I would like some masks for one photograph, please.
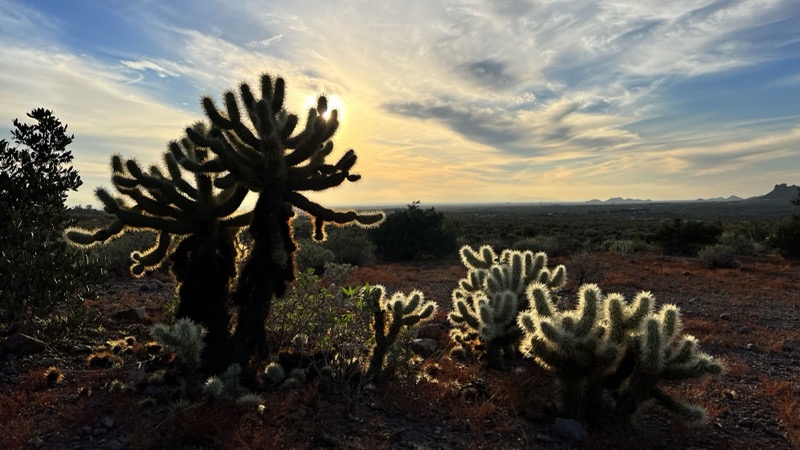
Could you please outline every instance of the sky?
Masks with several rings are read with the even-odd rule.
[[[359,158],[354,170],[364,178],[309,197],[326,205],[403,205],[419,199],[423,205],[452,203],[581,201],[614,197],[662,200],[761,195],[778,183],[800,184],[800,3],[796,0],[494,0],[327,0],[170,0],[0,0],[0,125],[0,138],[9,139],[13,120],[38,107],[50,108],[76,136],[70,148],[84,185],[69,196],[69,204],[101,206],[93,191],[99,186],[111,187],[109,163],[112,153],[136,159],[145,165],[159,164],[168,142],[182,137],[186,126],[204,118],[199,101],[206,94],[219,101],[225,91],[246,82],[256,85],[262,72],[286,78],[288,110],[303,119],[318,95],[325,94],[341,116],[333,158],[353,147]]]

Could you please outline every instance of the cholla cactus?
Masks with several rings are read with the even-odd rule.
[[[218,187],[240,184],[259,194],[249,230],[254,239],[251,253],[242,270],[233,300],[239,307],[239,317],[233,339],[233,361],[245,365],[255,353],[264,358],[268,354],[264,326],[273,296],[283,297],[289,282],[295,278],[293,255],[297,247],[292,235],[291,224],[294,208],[302,209],[314,217],[315,237],[322,240],[324,224],[331,221],[340,224],[355,222],[367,226],[377,225],[384,217],[382,213],[359,214],[353,211],[339,212],[323,207],[304,196],[302,191],[322,191],[339,185],[345,181],[356,182],[361,176],[350,172],[356,161],[355,151],[349,149],[334,165],[325,162],[333,150],[332,137],[338,127],[337,111],[332,111],[328,119],[323,117],[327,110],[326,97],[320,97],[316,109],[310,109],[304,130],[293,135],[298,122],[297,116],[288,114],[283,107],[285,88],[284,80],[263,75],[261,79],[260,99],[255,98],[248,84],[240,85],[240,100],[249,123],[245,123],[240,104],[235,94],[229,91],[224,94],[225,113],[221,112],[210,97],[202,98],[203,107],[213,126],[206,135],[192,128],[186,129],[188,140],[200,147],[210,149],[216,157],[208,163],[221,166],[230,173],[216,180]],[[174,152],[177,159],[182,159],[178,152]]]
[[[656,386],[661,380],[674,381],[699,378],[708,374],[717,375],[722,374],[723,366],[709,354],[700,351],[697,339],[689,335],[680,336],[682,326],[678,308],[674,305],[664,305],[658,313],[648,316],[639,328],[632,347],[637,363],[628,385],[621,391],[617,405],[617,412],[624,415],[634,414],[640,403],[652,398],[690,424],[700,424],[706,421],[706,411],[700,406],[685,403],[674,399]]]
[[[180,319],[172,326],[161,323],[155,324],[150,330],[150,336],[170,350],[175,352],[179,362],[186,365],[189,369],[195,369],[199,367],[201,354],[205,345],[203,341],[205,330],[198,324],[189,319]]]
[[[373,378],[378,375],[383,365],[388,350],[392,346],[403,327],[410,327],[432,316],[438,307],[433,301],[424,301],[424,294],[416,289],[407,295],[399,292],[387,298],[384,286],[376,285],[364,288],[367,303],[373,307],[374,321],[375,345],[367,372],[368,378]],[[386,327],[387,315],[390,320],[388,331]]]
[[[505,250],[498,256],[490,246],[482,246],[477,252],[468,246],[463,246],[460,251],[462,263],[469,269],[466,278],[460,280],[458,288],[453,291],[452,296],[454,311],[449,315],[450,320],[462,328],[455,331],[454,338],[463,344],[470,334],[476,335],[485,347],[488,362],[491,367],[502,367],[503,347],[516,343],[522,333],[516,323],[519,312],[527,308],[528,302],[525,292],[530,283],[537,283],[551,290],[558,289],[566,283],[566,269],[562,264],[552,269],[547,269],[547,256],[544,252],[535,253],[528,251]]]
[[[722,367],[709,356],[698,351],[696,338],[689,336],[678,338],[681,327],[677,306],[665,305],[658,313],[654,312],[654,297],[648,292],[640,292],[630,304],[619,294],[603,295],[599,287],[593,284],[580,287],[577,309],[569,311],[560,311],[554,303],[546,286],[537,283],[530,286],[526,294],[532,307],[519,316],[518,323],[524,334],[520,347],[523,354],[533,358],[544,368],[554,374],[560,386],[560,406],[562,414],[580,419],[589,414],[599,415],[612,409],[623,419],[634,413],[641,402],[654,398],[689,422],[701,422],[705,416],[702,408],[681,403],[672,399],[655,386],[661,380],[685,379],[720,373]],[[617,399],[615,405],[608,404],[608,397]]]
[[[173,151],[165,153],[164,160],[167,170],[166,176],[158,166],[152,166],[146,174],[135,160],[125,160],[118,155],[112,156],[113,185],[123,197],[115,198],[102,187],[95,192],[103,204],[105,211],[117,217],[109,227],[93,230],[73,228],[66,231],[66,237],[77,245],[91,245],[109,240],[132,230],[148,229],[158,231],[157,244],[145,252],[133,251],[131,273],[137,277],[161,264],[171,249],[172,270],[178,281],[179,304],[176,313],[177,318],[189,318],[202,324],[208,331],[207,342],[206,369],[213,373],[227,366],[224,347],[229,335],[228,327],[230,320],[227,310],[229,284],[236,272],[234,237],[239,228],[249,223],[252,213],[235,214],[249,190],[244,185],[231,185],[221,189],[214,188],[214,182],[222,169],[219,164],[208,160],[208,151],[198,148],[189,140],[169,144]],[[203,171],[192,172],[194,184],[184,179],[183,172],[187,167]],[[208,134],[204,124],[196,124],[193,129],[197,134]],[[171,245],[176,238],[180,242],[175,248]]]
[[[203,387],[203,393],[214,399],[222,399],[232,401],[241,406],[252,408],[256,408],[263,401],[260,396],[251,392],[243,387],[241,378],[242,374],[242,368],[237,364],[232,364],[221,375],[209,377],[206,381]]]

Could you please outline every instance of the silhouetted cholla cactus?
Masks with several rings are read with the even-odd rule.
[[[135,160],[125,160],[117,155],[112,157],[112,184],[123,197],[115,198],[102,187],[95,192],[103,204],[105,211],[116,216],[116,220],[108,227],[95,230],[68,229],[65,236],[75,244],[90,245],[117,237],[129,230],[150,229],[158,233],[157,244],[149,250],[132,253],[131,273],[137,276],[161,264],[171,248],[171,243],[179,236],[179,242],[172,255],[172,269],[179,283],[178,291],[180,300],[176,313],[177,318],[188,317],[203,325],[208,331],[207,342],[206,369],[213,372],[224,369],[227,365],[225,343],[229,336],[228,328],[230,320],[226,306],[230,281],[236,274],[234,237],[239,228],[250,223],[252,213],[236,213],[248,192],[244,185],[229,184],[222,188],[214,188],[214,183],[223,168],[217,160],[208,160],[208,150],[199,148],[186,138],[178,142],[170,142],[170,151],[164,154],[166,174],[158,166],[151,166],[146,174]],[[198,134],[207,135],[208,129],[202,124],[197,124],[191,129]],[[193,169],[193,184],[183,178],[186,169]]]
[[[460,280],[458,288],[452,292],[453,310],[449,317],[451,321],[461,326],[461,330],[455,330],[454,338],[463,344],[475,333],[485,347],[487,359],[491,367],[502,367],[503,347],[516,343],[521,334],[517,322],[518,313],[529,306],[525,294],[526,288],[532,283],[538,283],[550,289],[557,289],[566,283],[566,268],[560,265],[552,269],[547,269],[547,254],[540,252],[505,250],[498,256],[490,246],[482,246],[477,252],[468,246],[463,246],[460,252],[462,262],[469,270],[465,279]]]
[[[325,161],[333,150],[332,136],[338,128],[337,111],[332,111],[329,119],[322,118],[328,107],[325,97],[320,97],[316,109],[310,109],[304,129],[293,135],[298,122],[297,116],[287,113],[283,107],[285,88],[284,79],[278,78],[274,81],[265,74],[261,79],[261,98],[256,99],[247,83],[240,86],[241,106],[232,90],[224,94],[225,112],[220,111],[210,97],[201,100],[205,111],[213,126],[206,135],[191,128],[187,129],[187,138],[197,146],[211,150],[215,156],[208,164],[221,166],[230,173],[215,180],[218,187],[240,184],[259,194],[249,231],[253,238],[253,245],[248,259],[242,270],[233,300],[239,307],[239,319],[233,339],[233,361],[245,366],[252,355],[267,356],[264,322],[269,314],[272,296],[284,296],[287,284],[295,278],[293,255],[297,247],[292,235],[291,224],[294,206],[314,216],[315,239],[323,239],[325,222],[344,224],[354,222],[366,226],[376,225],[384,218],[382,213],[359,214],[353,211],[339,212],[323,207],[304,196],[302,191],[322,191],[339,185],[345,181],[355,182],[361,177],[350,172],[356,161],[355,151],[349,150],[333,165]],[[179,161],[182,156],[171,147]],[[245,124],[243,112],[249,122]]]
[[[598,286],[591,284],[580,287],[577,309],[568,311],[560,311],[551,297],[547,286],[536,283],[529,287],[527,294],[531,307],[519,316],[518,323],[524,334],[520,350],[556,376],[560,386],[562,414],[582,419],[587,414],[599,415],[612,409],[619,417],[625,418],[633,414],[642,402],[653,398],[690,423],[700,423],[706,418],[702,408],[674,400],[657,387],[658,381],[697,378],[707,374],[720,374],[722,366],[710,356],[699,351],[696,338],[689,336],[679,337],[681,326],[678,308],[674,305],[664,305],[658,312],[654,312],[654,297],[648,292],[640,292],[629,304],[621,294],[603,295]],[[615,405],[608,405],[604,392],[610,392],[616,401]]]
[[[386,354],[395,341],[403,327],[410,327],[432,316],[438,308],[434,302],[424,300],[424,294],[416,289],[407,295],[400,292],[395,293],[391,297],[387,297],[385,287],[378,285],[365,288],[366,302],[373,307],[374,321],[375,345],[368,369],[367,374],[370,378],[377,376],[382,368]],[[387,330],[387,318],[390,322]]]
[[[114,238],[131,229],[145,229],[158,231],[158,241],[150,250],[132,253],[131,274],[141,276],[145,270],[158,267],[166,256],[174,235],[180,236],[204,232],[214,228],[231,228],[235,230],[249,223],[251,217],[250,213],[232,216],[240,206],[248,191],[244,186],[234,185],[222,190],[213,189],[214,168],[220,171],[219,165],[206,161],[207,151],[196,149],[192,143],[184,139],[182,155],[178,161],[173,153],[182,146],[171,142],[170,147],[174,151],[165,153],[164,159],[168,172],[168,177],[156,166],[151,166],[148,173],[144,172],[136,161],[124,159],[116,154],[111,158],[112,182],[119,193],[133,201],[129,203],[123,198],[116,198],[103,188],[96,189],[96,194],[103,204],[106,212],[116,216],[116,220],[108,227],[94,230],[71,228],[66,231],[67,238],[75,244],[88,246]],[[194,173],[194,186],[183,178],[181,166],[206,169]],[[199,124],[192,128],[202,133],[206,128]]]

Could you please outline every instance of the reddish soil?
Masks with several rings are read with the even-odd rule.
[[[546,413],[553,391],[550,377],[530,361],[513,361],[516,370],[505,372],[486,371],[479,363],[467,365],[452,360],[443,352],[357,395],[347,389],[322,390],[314,385],[263,394],[266,409],[261,414],[221,402],[200,402],[176,408],[154,394],[122,388],[121,384],[146,378],[149,363],[144,346],[150,325],[161,318],[164,303],[173,296],[170,282],[156,290],[140,290],[153,280],[117,280],[109,283],[100,296],[87,304],[97,315],[83,331],[60,335],[50,327],[46,335],[32,327],[21,330],[47,341],[46,350],[28,356],[0,351],[0,448],[302,448],[327,447],[361,449],[396,448],[458,449],[469,448],[800,448],[800,262],[769,256],[740,258],[737,269],[705,269],[693,259],[636,254],[625,257],[606,253],[555,259],[567,265],[572,292],[577,278],[597,283],[607,292],[619,291],[629,297],[641,290],[651,290],[659,304],[676,303],[682,310],[686,333],[699,337],[702,349],[726,362],[725,375],[666,387],[674,396],[704,405],[710,414],[709,424],[688,429],[655,404],[641,410],[632,428],[588,429],[584,442],[572,442],[553,430],[553,418]],[[449,294],[465,271],[457,261],[387,264],[358,269],[349,281],[385,284],[389,291],[419,289],[442,306],[437,318],[442,322],[450,306]],[[137,338],[129,353],[116,354],[104,343],[130,336]],[[142,321],[115,317],[116,312],[144,306],[149,318]],[[89,361],[89,355],[109,349],[109,359]],[[57,367],[63,378],[46,374],[50,366]]]

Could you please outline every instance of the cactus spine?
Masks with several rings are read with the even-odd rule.
[[[211,150],[215,156],[208,164],[221,166],[230,173],[215,180],[219,187],[241,184],[258,195],[249,229],[254,241],[249,257],[243,268],[233,299],[239,309],[239,318],[232,342],[233,362],[246,366],[250,358],[256,354],[263,358],[268,355],[264,323],[269,314],[272,296],[284,296],[288,283],[295,278],[293,256],[297,247],[292,235],[293,206],[314,216],[315,239],[324,239],[323,227],[327,221],[342,224],[354,222],[366,226],[376,225],[384,218],[382,213],[359,214],[353,211],[339,212],[323,207],[304,196],[302,191],[322,191],[339,185],[345,181],[356,182],[361,176],[350,172],[356,161],[355,151],[349,149],[334,165],[325,162],[333,150],[332,136],[338,128],[337,111],[332,111],[329,119],[322,118],[328,107],[325,97],[320,97],[316,108],[310,109],[304,129],[293,135],[298,122],[297,116],[287,113],[283,106],[285,91],[285,80],[262,75],[259,100],[254,96],[248,84],[240,85],[241,106],[235,94],[229,91],[224,94],[225,112],[220,111],[212,99],[206,96],[202,101],[203,107],[213,126],[207,135],[190,128],[186,130],[188,139],[197,146]],[[250,123],[244,123],[242,106]]]
[[[407,295],[399,292],[387,298],[384,286],[376,285],[377,286],[366,287],[364,292],[367,302],[373,308],[374,320],[375,345],[367,372],[367,378],[375,378],[381,371],[388,350],[392,346],[403,327],[411,327],[419,322],[432,316],[438,308],[434,302],[424,300],[424,294],[416,289]],[[387,319],[390,319],[388,329],[387,328]]]
[[[485,348],[487,361],[490,367],[497,368],[502,367],[503,348],[515,344],[521,335],[517,320],[518,313],[528,307],[528,302],[525,292],[528,284],[537,283],[553,291],[566,283],[566,271],[563,265],[548,270],[546,253],[538,252],[505,250],[498,256],[490,246],[482,246],[476,251],[467,245],[460,249],[461,262],[469,269],[466,278],[460,280],[459,285],[452,293],[453,311],[449,316],[450,320],[461,327],[454,334],[455,339],[463,345],[473,336],[477,337]]]
[[[673,305],[664,305],[659,312],[654,312],[654,297],[648,292],[640,292],[629,304],[621,294],[603,295],[599,287],[593,284],[580,287],[577,309],[568,311],[560,311],[551,299],[549,289],[542,284],[532,284],[527,292],[531,308],[519,315],[518,323],[524,335],[519,349],[555,375],[560,388],[560,408],[562,414],[575,418],[599,419],[606,412],[614,412],[616,417],[626,419],[635,412],[639,404],[652,398],[691,423],[701,422],[705,416],[702,408],[674,400],[656,386],[660,381],[695,378],[708,374],[719,374],[723,367],[710,356],[699,352],[696,339],[691,336],[679,337],[681,326],[678,308]]]

